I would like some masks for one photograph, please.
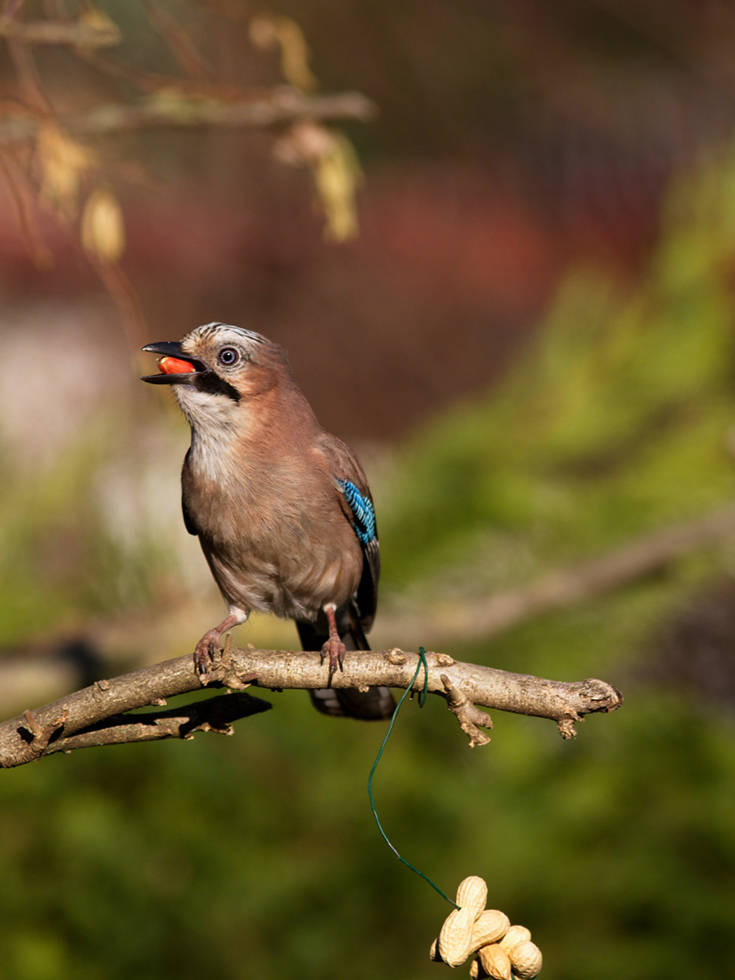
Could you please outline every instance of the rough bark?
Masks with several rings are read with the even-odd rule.
[[[323,688],[328,682],[328,668],[319,653],[231,648],[229,642],[211,673],[203,677],[196,673],[191,656],[180,657],[92,685],[0,725],[0,768],[14,767],[60,751],[170,737],[191,737],[197,729],[231,733],[231,721],[269,709],[269,703],[241,692],[251,686],[273,690]],[[490,717],[481,708],[492,708],[555,720],[563,738],[575,736],[575,723],[589,713],[614,711],[624,700],[613,686],[595,679],[569,683],[543,679],[454,660],[444,653],[427,652],[426,691],[443,696],[474,747],[490,740],[482,729],[492,727]],[[424,670],[420,670],[414,682],[420,656],[393,649],[373,652],[351,652],[331,683],[336,688],[364,688],[372,684],[421,691],[424,687]],[[233,691],[178,708],[127,714],[135,709],[166,705],[166,699],[206,687],[223,687]]]

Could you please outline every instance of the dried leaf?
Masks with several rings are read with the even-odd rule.
[[[305,164],[312,170],[319,204],[326,217],[325,237],[330,241],[341,242],[356,236],[359,229],[355,197],[357,186],[362,182],[362,172],[355,152],[349,140],[342,134],[312,120],[295,123],[276,143],[275,152],[282,161],[293,164]]]
[[[50,122],[40,126],[36,146],[41,172],[41,185],[39,191],[39,197],[42,202],[63,217],[72,218],[76,216],[78,208],[78,197],[81,175],[92,167],[95,161],[94,155],[89,149],[74,141],[55,124]]]
[[[109,190],[98,188],[92,192],[86,203],[81,220],[81,238],[84,249],[105,264],[115,264],[120,258],[125,248],[124,222],[121,208],[117,199]]]
[[[357,157],[349,140],[340,133],[334,133],[331,147],[316,160],[313,169],[318,197],[326,219],[325,238],[337,242],[343,242],[358,235],[359,227],[355,196],[357,187],[362,178],[362,172]]]
[[[250,25],[250,38],[255,45],[266,50],[280,47],[281,67],[285,80],[291,85],[304,91],[310,91],[318,87],[318,81],[311,71],[308,62],[310,53],[304,34],[296,22],[289,17],[261,14],[252,19]]]
[[[84,32],[76,46],[82,50],[93,50],[100,47],[116,46],[121,42],[122,36],[119,28],[109,16],[97,7],[89,6],[80,14],[79,23]]]

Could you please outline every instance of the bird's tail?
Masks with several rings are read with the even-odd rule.
[[[319,689],[310,691],[312,701],[317,710],[330,716],[349,717],[365,720],[383,720],[391,717],[396,704],[388,687],[371,687],[366,691],[359,691],[355,689]],[[328,639],[328,634],[318,629],[317,624],[302,622],[296,622],[303,649],[307,651],[319,651]],[[344,631],[340,627],[340,636],[347,650],[369,650],[370,648],[363,630],[357,622],[352,622]]]

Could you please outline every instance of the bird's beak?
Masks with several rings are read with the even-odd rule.
[[[158,374],[141,377],[143,381],[154,384],[192,384],[195,377],[207,370],[204,365],[192,357],[182,352],[180,341],[160,342],[147,345],[142,348],[143,351],[161,355]]]

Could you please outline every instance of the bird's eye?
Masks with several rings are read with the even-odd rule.
[[[228,347],[224,347],[220,352],[218,356],[219,362],[223,365],[228,367],[236,364],[240,359],[240,352],[234,348]]]

